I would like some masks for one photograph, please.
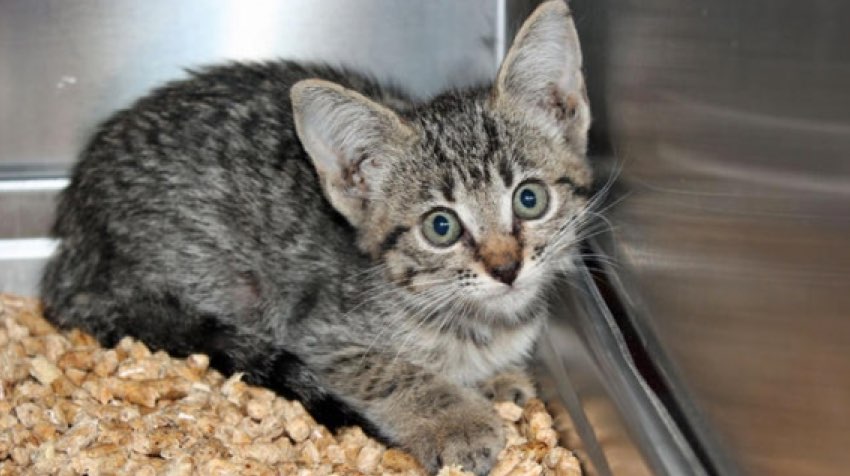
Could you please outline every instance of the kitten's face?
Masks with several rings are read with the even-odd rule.
[[[440,300],[459,311],[478,311],[470,314],[511,321],[521,319],[524,311],[540,296],[545,285],[570,262],[569,254],[587,199],[591,176],[583,154],[563,141],[554,140],[532,125],[495,110],[482,98],[447,95],[413,118],[418,137],[405,160],[396,160],[377,200],[371,204],[371,227],[361,229],[365,243],[373,243],[373,250],[381,256],[391,280],[426,301]]]
[[[291,95],[298,136],[313,161],[329,202],[359,230],[359,245],[384,267],[391,282],[405,289],[425,313],[450,318],[458,312],[516,323],[566,261],[583,215],[591,176],[584,157],[590,118],[581,66],[582,61],[578,38],[568,10],[562,2],[553,2],[535,11],[519,31],[490,91],[450,93],[401,115],[356,92],[322,80],[304,80],[293,86]]]

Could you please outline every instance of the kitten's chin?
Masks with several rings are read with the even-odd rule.
[[[487,315],[493,316],[497,316],[507,322],[517,322],[526,320],[528,313],[534,309],[535,305],[539,303],[540,297],[540,286],[528,286],[516,287],[500,286],[499,288],[478,298],[480,305]]]

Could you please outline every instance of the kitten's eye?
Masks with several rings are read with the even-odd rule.
[[[548,207],[548,193],[546,187],[542,184],[538,182],[526,182],[518,187],[514,192],[513,205],[514,213],[520,218],[528,220],[539,218],[545,213]]]
[[[450,246],[458,240],[462,232],[462,227],[460,222],[456,216],[452,211],[445,209],[439,209],[426,214],[422,224],[422,231],[427,240],[436,246],[445,247]]]

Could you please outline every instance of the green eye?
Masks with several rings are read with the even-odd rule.
[[[436,246],[445,247],[449,246],[456,242],[460,237],[462,232],[462,227],[456,215],[451,211],[447,209],[439,209],[431,212],[426,215],[422,222],[421,228],[423,234],[427,240]]]
[[[514,213],[520,218],[528,220],[539,218],[547,211],[548,205],[548,193],[546,188],[542,183],[536,182],[527,182],[522,184],[514,191],[513,204]]]

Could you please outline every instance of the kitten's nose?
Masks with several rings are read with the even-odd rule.
[[[499,281],[510,286],[516,279],[522,264],[521,246],[515,237],[507,234],[496,234],[483,239],[478,253],[482,263],[489,274]]]
[[[520,267],[520,262],[512,260],[489,269],[489,273],[494,277],[505,284],[510,285],[514,282],[518,274]]]

